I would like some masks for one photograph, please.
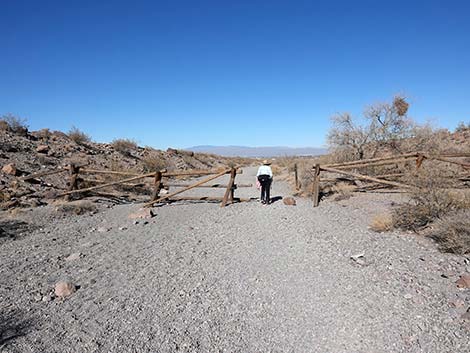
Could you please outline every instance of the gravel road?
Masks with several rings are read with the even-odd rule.
[[[326,201],[314,209],[310,200],[298,199],[297,206],[287,206],[280,200],[269,206],[254,202],[234,204],[222,209],[218,203],[178,203],[154,208],[156,217],[136,224],[127,215],[138,209],[140,205],[118,205],[94,214],[49,218],[50,208],[36,209],[21,217],[37,227],[16,240],[3,239],[0,243],[0,350],[6,352],[347,352],[470,352],[469,325],[461,317],[470,304],[470,289],[457,289],[455,282],[460,274],[470,269],[466,258],[439,253],[431,242],[410,234],[370,232],[367,226],[374,212],[387,208],[393,200],[390,195],[366,194],[340,202]],[[68,298],[51,300],[48,296],[56,281],[68,278],[80,287]],[[287,184],[274,180],[272,197],[290,195]],[[255,168],[245,168],[243,174],[237,177],[237,183],[254,182]],[[257,197],[255,187],[237,190],[237,197]],[[192,193],[209,193],[223,194],[223,189],[211,190],[204,189]],[[79,259],[66,259],[72,253],[80,253]],[[355,261],[350,256],[364,255]]]

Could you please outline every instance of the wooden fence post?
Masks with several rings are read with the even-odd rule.
[[[319,203],[319,199],[320,175],[320,164],[315,164],[314,167],[314,171],[313,190],[313,206],[316,207],[317,207]]]
[[[295,185],[296,191],[300,190],[299,189],[298,174],[297,162],[295,165],[294,163],[294,169]]]
[[[421,166],[423,162],[426,157],[423,154],[419,153],[416,159],[416,169],[420,169]]]
[[[156,171],[154,181],[154,189],[152,197],[152,201],[158,199],[160,192],[162,188],[162,172],[160,171]]]
[[[68,191],[70,191],[78,189],[78,179],[80,168],[81,167],[77,166],[73,163],[71,163],[68,168],[70,178],[69,180],[69,184]],[[69,201],[70,199],[70,195],[66,195],[64,200]]]
[[[236,174],[236,168],[231,168],[230,175],[230,179],[224,196],[221,205],[221,207],[225,207],[229,198],[229,196],[231,196],[231,200],[233,203],[233,188],[235,180]]]
[[[231,189],[230,198],[230,202],[233,203],[234,201],[234,192],[237,187],[237,185],[235,183],[236,176],[237,172],[236,168],[233,169],[234,173],[233,178],[233,183]],[[232,174],[232,171],[231,172]]]

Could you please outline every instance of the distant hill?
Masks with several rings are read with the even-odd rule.
[[[186,150],[201,153],[209,153],[229,157],[268,157],[291,156],[310,156],[326,154],[327,150],[324,148],[316,148],[312,147],[296,148],[282,146],[260,147],[236,146],[218,146],[205,145],[201,146],[197,146],[186,148]]]

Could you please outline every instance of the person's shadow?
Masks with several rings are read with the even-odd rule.
[[[270,203],[275,203],[275,202],[283,199],[283,197],[281,196],[274,196],[276,197],[272,197],[270,200]]]

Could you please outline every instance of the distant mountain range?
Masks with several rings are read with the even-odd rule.
[[[297,148],[281,146],[261,147],[235,146],[221,146],[203,145],[201,146],[197,146],[186,148],[186,150],[202,153],[209,153],[223,156],[232,157],[270,157],[293,156],[312,156],[326,154],[328,149],[324,148],[319,148],[309,147]]]

